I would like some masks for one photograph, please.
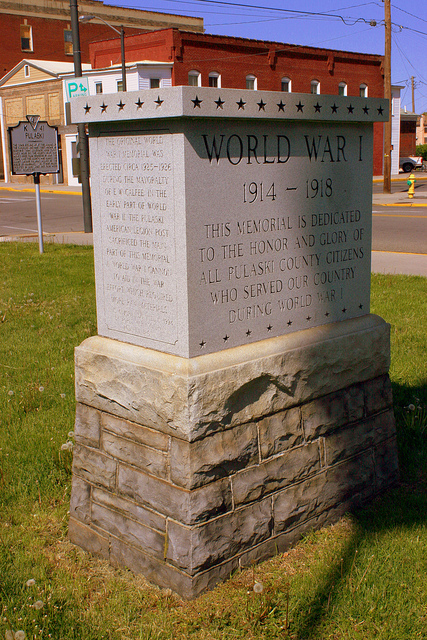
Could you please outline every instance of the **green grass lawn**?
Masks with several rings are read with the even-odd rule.
[[[310,534],[293,549],[249,570],[237,573],[224,584],[192,602],[185,602],[170,592],[151,586],[142,578],[92,557],[67,542],[67,529],[70,488],[71,451],[61,449],[73,428],[75,410],[73,348],[96,331],[92,248],[49,245],[41,256],[36,244],[0,244],[0,638],[24,638],[51,638],[55,640],[101,640],[251,639],[340,640],[348,639],[413,640],[427,637],[427,278],[375,275],[372,279],[372,310],[391,323],[392,351],[391,373],[397,418],[401,473],[401,485],[375,502],[370,508],[347,516],[334,526]]]

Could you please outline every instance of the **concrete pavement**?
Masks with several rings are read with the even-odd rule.
[[[417,275],[427,277],[427,254],[412,254],[400,252],[394,252],[372,251],[372,271],[378,273]],[[408,198],[406,182],[409,174],[400,175],[392,177],[393,194],[373,193],[373,205],[385,206],[420,207],[427,207],[427,193],[420,193],[417,188],[422,183],[427,182],[427,173],[416,172],[417,181],[413,200]],[[82,232],[67,232],[65,233],[43,233],[44,243],[52,242],[66,244],[89,245],[93,243],[93,235]],[[81,196],[81,187],[72,187],[64,185],[41,185],[41,193],[50,193],[59,192],[70,195]],[[35,191],[31,184],[4,183],[0,185],[0,190],[17,191]],[[38,241],[37,234],[0,237],[0,241]],[[373,183],[382,183],[382,177],[374,177]]]

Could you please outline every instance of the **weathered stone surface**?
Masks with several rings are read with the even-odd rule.
[[[109,543],[108,536],[101,535],[100,533],[92,528],[85,525],[71,517],[70,516],[68,531],[68,536],[71,542],[81,547],[89,552],[107,559],[109,558]]]
[[[215,433],[200,440],[190,443],[175,438],[171,439],[170,459],[171,481],[180,486],[191,489],[228,476],[248,465],[258,462],[258,447],[257,428],[253,422],[220,432]]]
[[[303,523],[326,508],[322,503],[322,496],[327,480],[326,471],[301,483],[289,487],[277,493],[273,498],[273,513],[275,526],[274,533],[276,534],[285,531]]]
[[[279,456],[236,474],[232,480],[234,504],[238,505],[258,500],[279,489],[315,474],[320,470],[320,459],[318,443],[310,443],[286,452]]]
[[[374,432],[375,442],[379,443],[384,440],[388,440],[396,435],[396,426],[394,414],[392,407],[390,410],[379,414],[372,418],[374,426]]]
[[[323,503],[323,505],[326,510],[337,506],[342,503],[349,502],[354,506],[358,506],[375,495],[375,482],[374,461],[372,451],[367,451],[359,456],[346,461],[338,465],[327,470],[326,475],[326,482],[322,494],[319,498]]]
[[[91,515],[93,524],[103,530],[133,545],[141,548],[150,555],[162,559],[164,555],[165,543],[165,534],[150,528],[132,519],[126,517],[117,511],[109,509],[96,503],[92,503]]]
[[[305,436],[308,440],[316,438],[338,428],[343,425],[359,420],[364,416],[364,397],[362,385],[356,385],[348,389],[324,396],[302,406],[301,410]]]
[[[372,421],[368,420],[358,424],[348,426],[332,433],[324,438],[325,456],[326,465],[330,466],[360,453],[364,450],[372,446],[374,439],[374,434]]]
[[[399,473],[396,438],[392,436],[392,438],[379,444],[375,448],[375,488],[377,492],[380,492],[395,484],[399,479]]]
[[[191,359],[181,358],[97,336],[85,340],[76,350],[76,396],[78,401],[126,419],[190,441],[195,440],[226,425],[232,426],[252,421],[352,385],[387,373],[389,364],[389,326],[380,318],[370,315],[291,334]]]
[[[73,450],[73,474],[82,477],[92,484],[104,486],[109,489],[114,489],[116,480],[116,470],[117,466],[115,461],[111,458],[96,450],[76,443]]]
[[[169,459],[168,455],[164,452],[139,444],[127,439],[118,437],[104,430],[101,436],[101,450],[116,459],[136,466],[140,469],[148,473],[164,479],[168,479],[168,463]]]
[[[157,430],[148,428],[136,423],[116,417],[110,414],[101,413],[101,423],[102,429],[109,431],[119,436],[124,437],[137,443],[162,451],[167,452],[169,448],[169,437]]]
[[[76,440],[82,443],[95,448],[99,446],[100,432],[100,421],[101,415],[99,411],[93,408],[77,402],[76,407],[76,414],[74,430]]]
[[[120,465],[118,473],[118,492],[164,515],[175,519],[185,524],[194,524],[205,521],[229,511],[232,509],[232,498],[229,478],[223,479],[194,490],[189,491],[143,473],[126,465]]]
[[[70,516],[84,523],[90,523],[90,511],[91,489],[91,485],[81,478],[73,474],[72,481],[72,485],[70,505]]]
[[[261,458],[264,459],[289,449],[301,443],[303,439],[303,433],[301,421],[300,407],[294,407],[269,416],[258,422],[258,427]]]
[[[126,516],[134,519],[143,523],[150,528],[163,532],[166,530],[166,518],[129,500],[123,498],[107,491],[94,487],[92,491],[92,501],[111,509],[122,512]]]
[[[367,415],[370,415],[388,409],[392,406],[392,394],[391,383],[388,375],[384,375],[365,383],[365,400]]]
[[[173,521],[168,522],[168,544],[166,557],[168,561],[192,574],[225,561],[266,539],[270,536],[273,527],[271,505],[271,500],[267,499],[213,520],[205,524],[195,527],[185,527]]]

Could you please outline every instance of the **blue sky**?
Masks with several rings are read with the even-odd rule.
[[[105,0],[105,4],[111,4],[183,15],[203,17],[206,31],[210,33],[275,41],[376,54],[384,54],[384,2],[361,2],[357,0],[301,0],[297,3],[289,0],[229,0],[223,3],[213,0]],[[402,85],[402,105],[412,111],[411,76],[415,78],[415,109],[418,114],[427,110],[427,0],[411,3],[406,0],[392,0],[391,10],[392,20],[392,83]],[[370,21],[375,21],[377,26],[371,26]]]

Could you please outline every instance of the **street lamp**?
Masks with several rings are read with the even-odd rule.
[[[122,90],[125,91],[127,90],[126,81],[125,55],[124,38],[124,29],[123,24],[119,30],[110,24],[102,18],[98,16],[90,15],[83,15],[79,17],[79,21],[83,23],[88,22],[94,19],[98,19],[114,31],[120,35],[121,45],[121,56],[122,78]]]

